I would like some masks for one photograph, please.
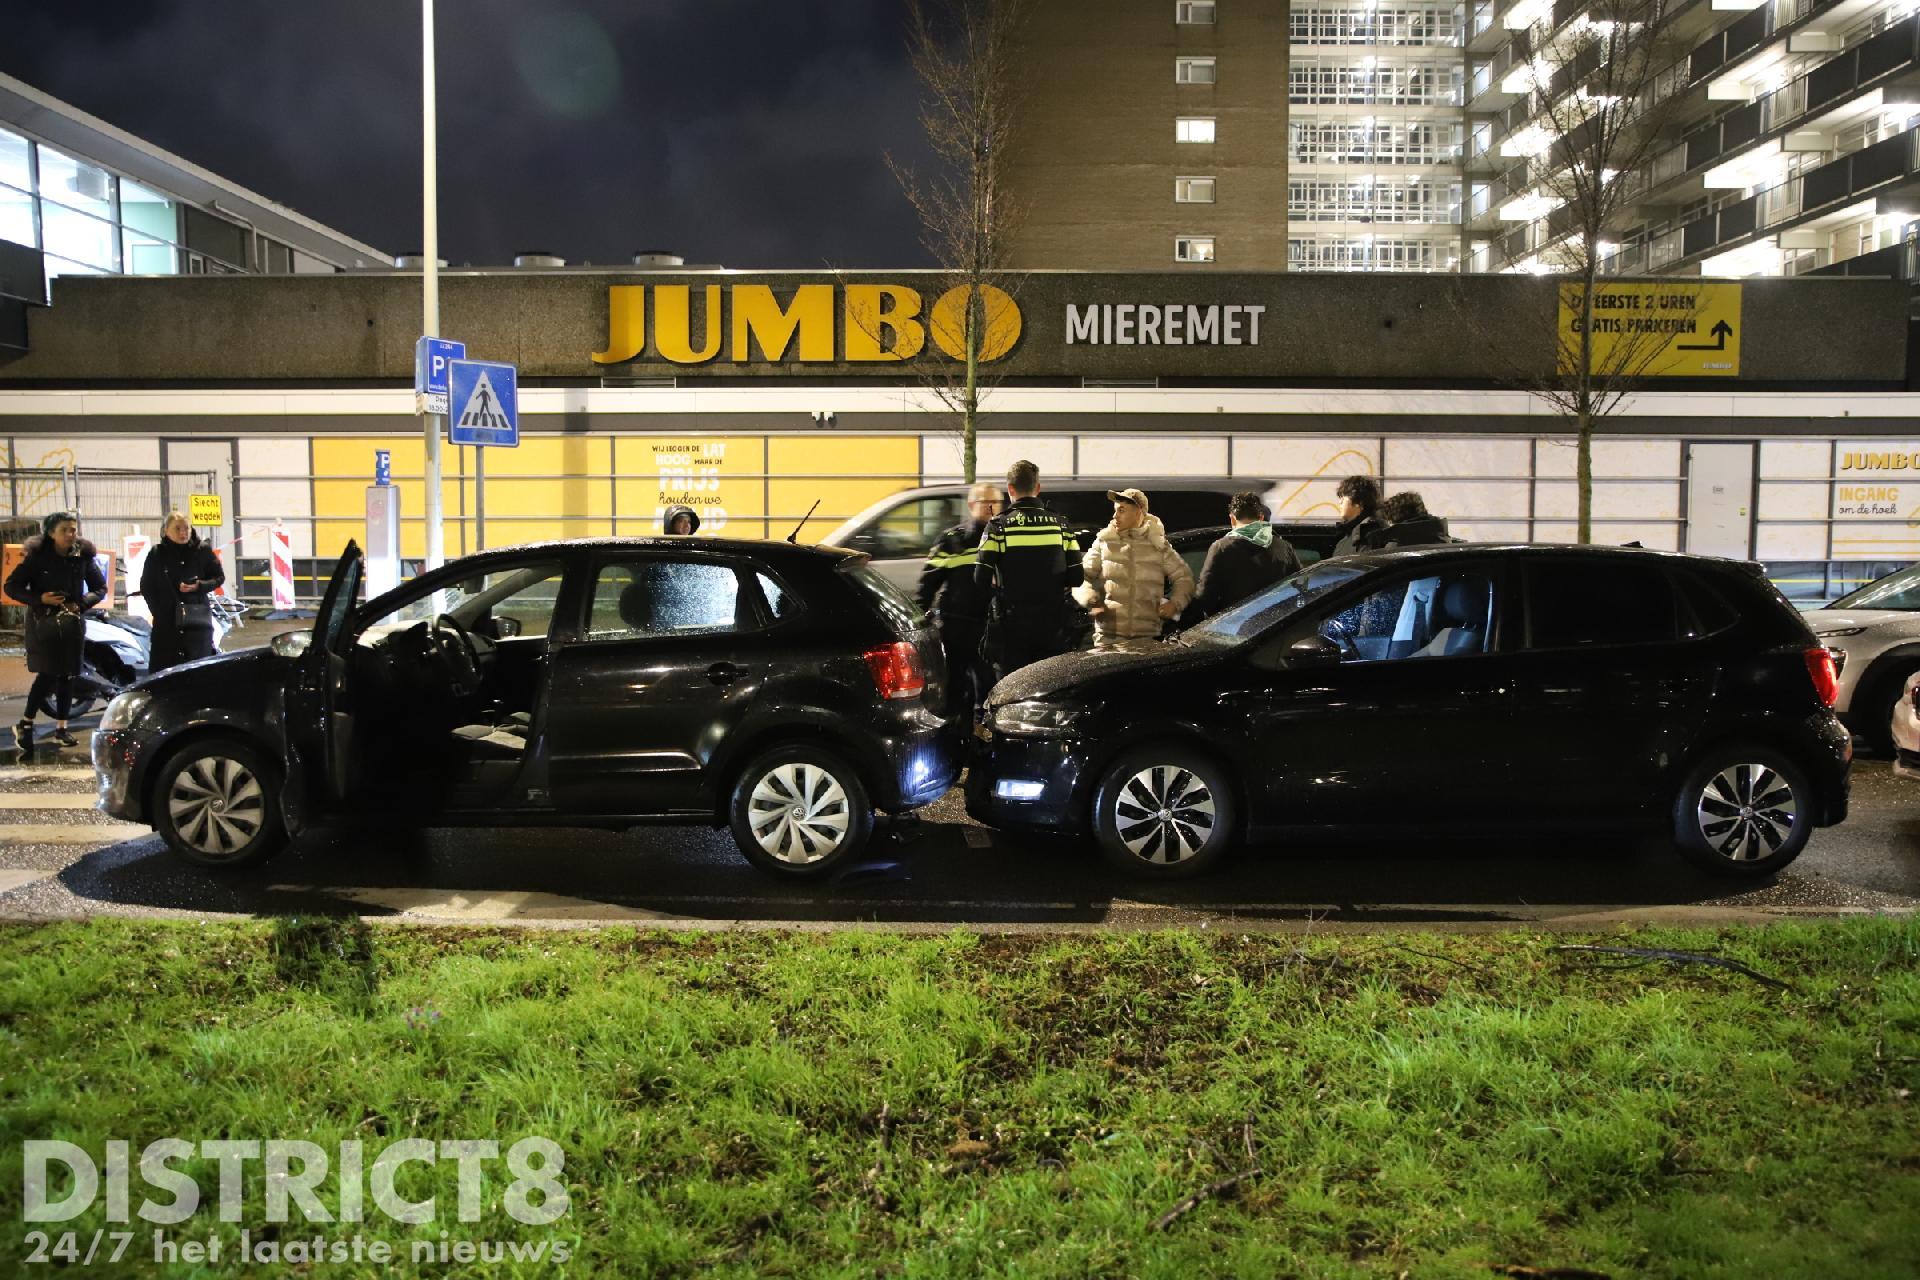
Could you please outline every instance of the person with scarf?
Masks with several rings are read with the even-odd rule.
[[[1274,533],[1259,494],[1244,492],[1233,495],[1228,504],[1230,531],[1210,545],[1197,583],[1196,602],[1200,616],[1211,616],[1300,570],[1302,565],[1290,542]]]

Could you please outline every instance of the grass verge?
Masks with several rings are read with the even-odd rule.
[[[397,1262],[318,1267],[323,1274],[458,1271],[438,1250],[463,1241],[558,1246],[577,1275],[1486,1276],[1511,1266],[1642,1277],[1920,1275],[1920,922],[1884,919],[1739,930],[1651,930],[1605,936],[1605,945],[1715,952],[1792,984],[1780,991],[1729,969],[1554,950],[1567,936],[1219,937],[1187,932],[1038,938],[386,929],[326,919],[212,924],[124,921],[0,927],[0,1272],[30,1275],[28,1231],[134,1234],[118,1264],[96,1257],[92,1273],[194,1273],[189,1262],[154,1264],[152,1239],[218,1241],[222,1259],[199,1272],[279,1271],[256,1251],[307,1239],[389,1241]],[[502,1163],[485,1164],[478,1220],[459,1221],[455,1161],[402,1166],[395,1187],[411,1201],[438,1196],[433,1222],[408,1226],[366,1206],[366,1221],[270,1224],[261,1161],[245,1161],[238,1220],[220,1221],[216,1160],[180,1161],[205,1193],[196,1215],[177,1225],[108,1222],[104,1196],[69,1223],[23,1224],[23,1143],[62,1138],[103,1159],[107,1140],[204,1139],[309,1140],[330,1155],[318,1202],[338,1211],[340,1143],[360,1140],[366,1162],[399,1138],[514,1140],[547,1137],[563,1151],[567,1211],[550,1225],[523,1225],[504,1211]],[[486,1268],[489,1275],[552,1273],[552,1254]],[[130,1206],[172,1198],[133,1175]]]

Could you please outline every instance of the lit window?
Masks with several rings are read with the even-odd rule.
[[[1176,239],[1175,252],[1176,262],[1197,263],[1209,263],[1215,261],[1215,240],[1211,237],[1180,237]]]
[[[1212,117],[1183,117],[1176,120],[1176,141],[1182,143],[1214,143],[1216,120]]]
[[[1179,25],[1212,25],[1216,23],[1216,4],[1208,0],[1181,0],[1176,6],[1176,20]]]
[[[1176,177],[1176,203],[1214,203],[1216,199],[1216,178],[1209,176],[1203,177]]]
[[[1176,59],[1176,83],[1185,84],[1215,84],[1217,79],[1216,58],[1210,57],[1181,57]]]

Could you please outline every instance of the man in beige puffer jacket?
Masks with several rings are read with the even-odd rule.
[[[1150,515],[1147,496],[1137,488],[1107,492],[1114,505],[1114,521],[1097,534],[1083,558],[1084,584],[1075,590],[1075,598],[1089,609],[1096,626],[1096,649],[1138,650],[1151,647],[1161,634],[1163,620],[1178,617],[1195,592],[1194,577],[1181,555],[1168,543],[1161,520]]]

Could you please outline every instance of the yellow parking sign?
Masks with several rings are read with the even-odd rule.
[[[1738,376],[1740,366],[1742,285],[1731,283],[1700,283],[1676,280],[1641,283],[1607,282],[1595,284],[1592,318],[1591,370],[1598,375],[1624,377]],[[1567,373],[1578,367],[1581,285],[1560,287],[1559,326],[1560,372]]]
[[[224,523],[222,499],[219,495],[203,494],[190,495],[189,516],[191,524],[201,526],[218,526]]]

